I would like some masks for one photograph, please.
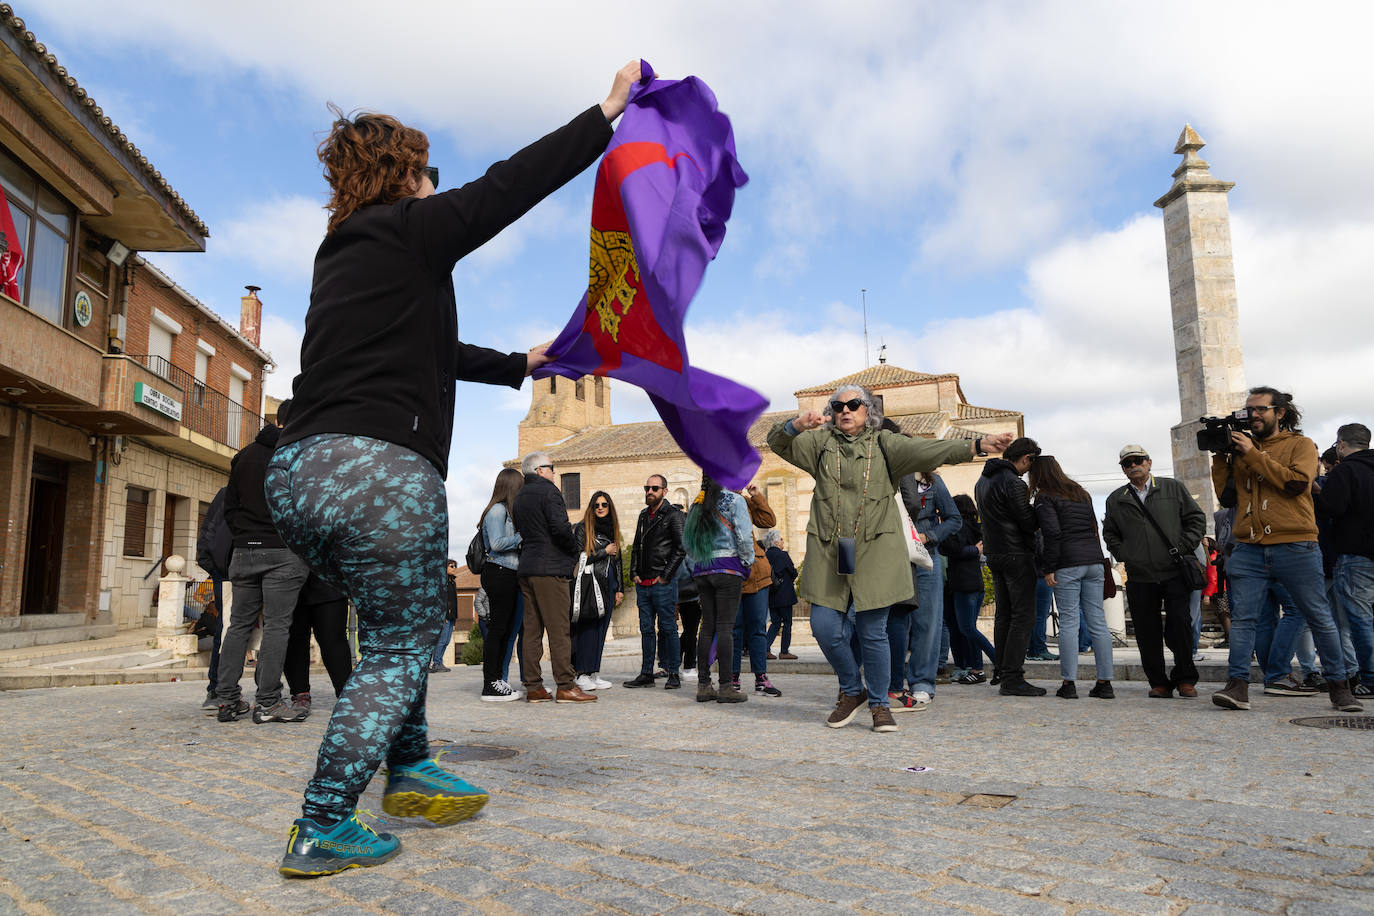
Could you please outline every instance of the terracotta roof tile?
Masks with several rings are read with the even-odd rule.
[[[991,418],[1007,416],[1021,416],[1020,412],[1016,411],[991,408],[965,404],[959,408],[960,419]]]
[[[888,364],[879,364],[821,385],[812,386],[793,393],[798,396],[830,393],[842,385],[858,385],[870,389],[906,384],[917,381],[925,381],[948,378],[958,378],[954,373],[934,374],[922,373]]]
[[[89,95],[36,37],[33,32],[26,30],[24,21],[16,15],[9,4],[0,4],[0,21],[24,45],[37,55],[74,102],[86,111],[123,152],[127,154],[150,181],[166,195],[168,199],[203,237],[209,237],[209,230],[197,215],[124,133]]]

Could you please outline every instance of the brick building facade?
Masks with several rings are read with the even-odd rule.
[[[209,231],[187,204],[5,4],[0,4],[0,253],[0,630],[18,626],[28,615],[67,615],[74,624],[110,611],[125,627],[139,624],[146,607],[126,583],[161,556],[170,518],[170,542],[181,553],[193,540],[198,508],[223,484],[230,456],[257,428],[267,354],[137,256],[140,251],[203,251]],[[145,557],[126,557],[125,531],[141,519]],[[252,294],[247,312],[261,307]]]

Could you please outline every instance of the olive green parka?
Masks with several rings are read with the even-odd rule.
[[[797,593],[813,604],[844,611],[852,602],[856,610],[872,610],[910,599],[914,594],[912,576],[898,511],[893,498],[903,475],[934,470],[942,465],[971,461],[973,444],[965,440],[914,439],[886,431],[867,429],[852,437],[829,425],[791,435],[785,422],[774,425],[767,436],[769,448],[781,458],[811,475],[815,481],[807,530],[807,548]],[[855,575],[842,575],[838,573],[838,537],[856,537]],[[864,496],[864,476],[871,455],[867,491]]]

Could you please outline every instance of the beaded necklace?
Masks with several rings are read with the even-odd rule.
[[[856,519],[853,537],[857,538],[868,487],[871,467],[871,461],[874,441],[878,435],[875,431],[870,438],[868,446],[861,499]],[[835,537],[839,537],[840,523],[838,501],[838,490],[841,486],[841,476],[840,450],[837,444],[836,454],[837,458],[837,489],[836,528]]]

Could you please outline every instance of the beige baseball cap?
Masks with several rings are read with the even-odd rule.
[[[1128,458],[1133,457],[1141,457],[1149,460],[1149,454],[1143,446],[1136,444],[1128,444],[1121,449],[1119,455],[1119,461],[1123,461]]]

